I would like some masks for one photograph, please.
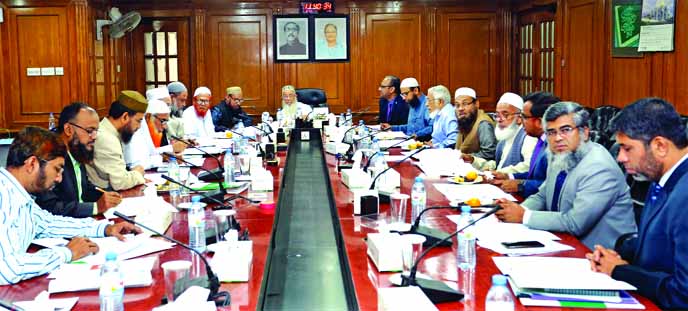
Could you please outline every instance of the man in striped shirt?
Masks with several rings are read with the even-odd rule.
[[[114,236],[121,240],[124,234],[134,232],[140,233],[141,229],[125,222],[112,225],[105,222],[99,222],[89,218],[84,219],[56,216],[40,208],[29,193],[38,193],[49,190],[61,181],[66,147],[56,134],[37,127],[27,127],[18,133],[9,149],[7,159],[7,168],[0,168],[0,285],[13,284],[22,280],[48,273],[63,264],[98,252],[98,246],[86,237]],[[40,250],[33,253],[26,252],[33,239],[45,237],[64,237],[72,239],[66,246]]]

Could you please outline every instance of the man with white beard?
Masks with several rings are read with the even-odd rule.
[[[496,107],[496,115],[497,125],[495,128],[495,136],[498,141],[495,154],[495,160],[488,160],[478,157],[470,156],[471,162],[474,167],[481,170],[496,170],[506,174],[510,174],[528,172],[534,148],[537,143],[537,139],[526,135],[522,125],[522,120],[520,115],[523,109],[524,102],[520,96],[514,93],[506,92],[500,98]]]
[[[547,177],[537,193],[529,197],[521,205],[501,198],[496,202],[502,209],[496,213],[497,218],[505,222],[525,224],[528,228],[569,233],[577,237],[591,250],[597,244],[612,248],[620,235],[637,231],[628,188],[624,175],[606,148],[589,140],[589,113],[579,104],[571,102],[560,102],[549,107],[542,118],[548,141],[548,163]]]

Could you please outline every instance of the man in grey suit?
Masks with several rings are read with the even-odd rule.
[[[542,118],[548,141],[548,167],[547,176],[538,193],[531,196],[520,205],[504,200],[497,200],[502,209],[495,214],[503,222],[522,223],[533,229],[566,232],[578,237],[588,247],[592,249],[596,244],[612,247],[621,234],[637,231],[628,187],[623,174],[616,162],[604,147],[589,140],[589,113],[579,104],[571,102],[560,102],[549,107]]]

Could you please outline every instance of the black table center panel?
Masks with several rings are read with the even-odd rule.
[[[293,129],[292,133],[275,216],[258,306],[258,310],[359,310],[343,239],[326,163],[321,134],[318,129]],[[301,140],[301,132],[309,132],[310,140]]]

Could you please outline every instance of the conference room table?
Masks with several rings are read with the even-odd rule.
[[[395,273],[379,272],[366,253],[367,247],[364,240],[367,234],[375,231],[367,227],[360,217],[353,215],[353,194],[342,182],[335,168],[335,158],[328,154],[326,158],[344,241],[360,310],[378,310],[377,288],[392,287],[389,277]],[[240,226],[249,230],[250,238],[253,242],[253,260],[249,282],[222,283],[221,290],[231,293],[231,306],[218,308],[222,310],[256,310],[273,226],[274,210],[264,210],[244,199],[233,201]],[[125,310],[149,310],[160,305],[165,289],[161,264],[168,261],[182,259],[194,261],[194,269],[204,275],[204,269],[198,259],[182,247],[176,246],[171,249],[148,255],[158,259],[152,271],[153,282],[150,286],[139,288],[126,288],[124,298]],[[500,273],[491,258],[500,254],[477,246],[477,263],[473,277],[466,284],[475,292],[471,299],[435,305],[441,310],[484,310],[485,297],[491,285],[491,275]],[[435,248],[421,263],[418,271],[435,279],[445,281],[456,289],[459,279],[459,270],[455,262],[456,246]],[[43,290],[47,290],[49,281],[45,275],[0,288],[0,299],[6,302],[31,300]],[[52,294],[50,298],[80,297],[73,310],[97,310],[99,304],[98,291],[90,291]],[[445,216],[457,212],[449,210],[432,210],[427,213],[427,225],[449,232],[456,230],[456,225]],[[188,231],[185,210],[173,214],[173,221],[166,233],[183,242],[188,242]],[[401,175],[401,193],[409,193],[415,177],[422,172],[408,160],[395,168]],[[575,250],[554,253],[549,256],[582,258],[589,250],[572,235],[558,233],[562,243],[573,246]],[[267,166],[274,176],[274,192],[267,194],[277,201],[286,156],[286,152],[277,152],[281,163],[277,166]],[[438,180],[426,179],[427,206],[448,205],[447,199],[431,185]],[[579,308],[525,307],[516,301],[516,310],[589,310]],[[647,299],[632,293],[649,310],[661,310]],[[143,188],[139,187],[122,192],[127,196],[141,195]],[[213,159],[206,159],[203,167],[212,168],[218,165]],[[381,212],[388,211],[388,204],[382,204]],[[211,205],[205,212],[211,217]],[[392,150],[391,154],[398,154],[399,150]]]

